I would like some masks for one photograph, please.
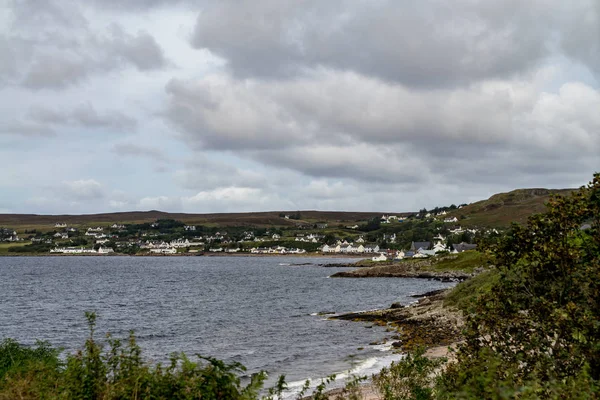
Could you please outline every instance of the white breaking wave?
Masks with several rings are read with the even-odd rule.
[[[383,357],[372,357],[361,361],[356,365],[350,369],[335,374],[336,376],[335,380],[327,386],[326,391],[344,387],[347,381],[354,377],[367,376],[370,381],[371,376],[379,372],[382,368],[387,367],[393,362],[401,360],[404,356],[401,354],[390,354]],[[289,382],[288,389],[282,399],[290,400],[295,399],[305,385],[306,380]],[[310,383],[309,388],[305,394],[309,396],[312,392],[325,378],[310,378]],[[381,345],[373,347],[381,351],[387,351],[392,346]]]

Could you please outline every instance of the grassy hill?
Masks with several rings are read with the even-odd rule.
[[[545,205],[552,195],[565,195],[571,193],[574,189],[551,189],[533,188],[531,189],[519,189],[504,193],[495,194],[488,199],[469,204],[460,209],[454,211],[449,215],[458,217],[461,225],[466,226],[506,227],[512,222],[525,223],[528,216],[545,211]]]
[[[239,213],[191,214],[181,213],[170,213],[152,210],[144,212],[139,211],[82,215],[0,214],[0,226],[9,227],[22,231],[26,229],[35,229],[43,231],[53,230],[55,222],[62,222],[74,227],[82,227],[95,225],[106,226],[116,223],[137,223],[152,222],[158,219],[174,219],[190,224],[219,227],[245,226],[258,228],[265,227],[293,227],[299,225],[313,225],[319,222],[329,223],[329,228],[363,223],[374,217],[389,214],[406,216],[412,213],[368,212],[300,211],[300,220],[282,218],[281,214],[295,214],[299,211],[282,211]],[[449,216],[455,216],[460,219],[459,224],[463,226],[506,227],[512,222],[525,223],[528,215],[545,211],[545,204],[552,195],[562,195],[570,193],[573,189],[536,189],[520,189],[505,193],[495,194],[488,199],[473,203],[451,212]]]
[[[152,222],[158,219],[172,219],[181,221],[187,224],[224,227],[237,226],[260,227],[293,227],[297,225],[312,225],[318,222],[328,223],[331,228],[340,225],[352,225],[365,222],[384,213],[380,212],[344,212],[322,211],[299,211],[301,219],[297,220],[282,218],[280,214],[294,214],[298,212],[282,212],[278,211],[268,212],[200,214],[172,213],[156,211],[137,212],[127,212],[81,215],[47,215],[25,214],[0,214],[0,226],[10,227],[21,231],[26,229],[53,230],[55,223],[60,222],[74,227],[98,225],[107,226],[116,223],[139,223]],[[406,213],[397,213],[394,215],[406,215]]]

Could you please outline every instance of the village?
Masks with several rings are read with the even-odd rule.
[[[475,240],[484,236],[498,234],[497,229],[462,228],[455,217],[447,217],[447,210],[441,210],[436,213],[422,212],[402,216],[385,214],[363,224],[331,226],[327,223],[315,223],[311,225],[299,225],[294,229],[273,228],[269,229],[228,228],[228,231],[187,224],[173,220],[157,220],[151,223],[139,224],[127,224],[116,222],[102,226],[70,226],[64,222],[58,221],[46,231],[27,231],[20,235],[14,230],[0,227],[0,241],[10,243],[23,243],[13,253],[44,252],[56,255],[182,255],[238,254],[259,255],[289,255],[360,256],[378,261],[433,257],[440,254],[457,253],[476,248]],[[282,214],[280,218],[289,219],[290,215]]]

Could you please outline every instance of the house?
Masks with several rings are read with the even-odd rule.
[[[326,223],[317,223],[316,226],[317,229],[326,229],[328,226],[328,224]]]
[[[384,234],[383,236],[383,240],[391,243],[395,243],[396,239],[396,234],[394,233],[390,234]]]
[[[150,249],[150,252],[156,254],[175,254],[177,253],[177,249],[173,248],[154,248]]]
[[[444,223],[454,223],[458,222],[458,218],[456,217],[449,217],[451,218],[446,218],[444,219]]]
[[[413,256],[413,258],[423,258],[435,256],[435,251],[433,250],[427,250],[420,248]]]
[[[346,226],[347,229],[351,229],[355,230],[359,228],[359,226],[355,224],[356,225],[352,225]]]
[[[114,253],[114,252],[113,248],[109,247],[101,247],[98,249],[98,253],[101,254],[107,254]]]
[[[110,240],[107,238],[103,239],[99,239],[95,241],[95,244],[105,244],[109,242]]]
[[[405,255],[405,254],[402,250],[398,250],[400,251],[397,251],[394,257],[395,260],[400,260],[404,259]]]
[[[452,253],[460,253],[464,251],[473,250],[477,248],[477,244],[469,244],[464,242],[460,242],[462,243],[452,245],[453,250]]]
[[[380,249],[378,245],[367,245],[365,246],[364,247],[364,253],[375,253],[379,252]]]
[[[278,240],[282,237],[280,235],[275,233],[276,234],[274,234],[270,237],[274,240]]]
[[[449,251],[449,250],[444,243],[438,242],[433,247],[432,251],[434,251],[434,253],[444,252]]]
[[[431,246],[431,242],[426,241],[422,242],[414,242],[414,240],[411,244],[411,246],[410,250],[416,253],[419,249],[421,249],[428,250]]]
[[[382,253],[378,256],[376,256],[372,257],[372,261],[377,261],[375,262],[383,261],[387,261],[387,256],[383,253]]]
[[[357,243],[365,243],[365,241],[363,237],[361,235],[359,238],[354,241]]]
[[[110,226],[113,229],[125,229],[125,225],[114,223],[114,224]]]
[[[66,228],[67,226],[67,224],[66,223],[62,223],[58,222],[53,226],[56,228]]]
[[[55,248],[50,250],[50,253],[54,253],[73,254],[81,254],[92,253],[96,253],[98,252],[94,249],[87,249],[82,247],[76,248],[78,247],[66,247],[62,248]]]
[[[448,230],[452,234],[458,235],[456,234],[461,234],[466,231],[464,230],[459,226],[459,227]]]

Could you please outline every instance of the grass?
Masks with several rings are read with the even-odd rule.
[[[488,262],[487,256],[483,253],[473,250],[467,251],[455,255],[451,254],[446,256],[441,256],[438,262],[433,262],[431,266],[425,269],[436,271],[463,271],[471,274],[478,267],[486,266]]]
[[[23,246],[31,244],[31,242],[19,242],[17,243],[0,243],[0,254],[5,254],[9,252],[9,248],[14,247],[23,247]]]
[[[488,199],[476,202],[454,211],[449,214],[449,216],[455,216],[460,219],[459,224],[465,226],[508,227],[511,222],[524,223],[530,215],[546,211],[546,204],[553,195],[568,195],[573,189],[520,189],[509,192],[496,194]]]
[[[492,287],[499,278],[498,270],[494,269],[482,273],[457,285],[447,296],[444,301],[444,305],[454,307],[464,311],[468,310],[470,305],[482,294],[490,291]]]

